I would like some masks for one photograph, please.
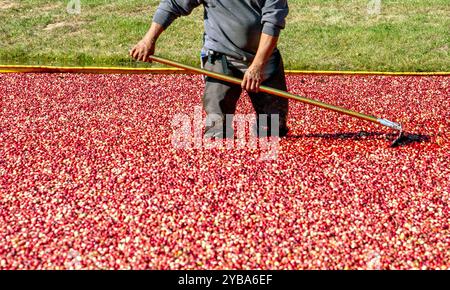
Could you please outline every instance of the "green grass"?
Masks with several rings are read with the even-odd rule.
[[[447,0],[401,0],[396,1],[382,0],[381,14],[369,15],[367,8],[369,0],[289,0],[290,12],[287,21],[287,27],[282,33],[279,46],[284,55],[286,69],[330,70],[411,71],[450,71],[449,49],[450,41],[450,7]],[[81,15],[67,14],[66,7],[69,1],[25,0],[0,0],[0,64],[26,64],[84,66],[149,66],[148,64],[136,63],[128,58],[128,50],[146,33],[159,0],[81,0]],[[158,42],[157,54],[192,65],[197,65],[202,35],[202,7],[189,16],[178,19],[163,35]]]

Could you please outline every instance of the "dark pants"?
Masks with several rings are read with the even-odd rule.
[[[236,105],[242,91],[241,86],[208,77],[206,77],[206,82],[203,100],[203,105],[207,115],[205,137],[215,137],[220,138],[233,136],[233,129],[230,121],[225,119],[226,115],[234,115],[236,109]],[[270,130],[271,126],[270,121],[273,115],[278,115],[279,119],[279,135],[282,136],[286,135],[287,131],[288,100],[283,98],[260,92],[261,93],[249,93],[251,101],[256,113],[257,126],[259,135],[264,128]],[[209,52],[208,56],[203,58],[202,62],[205,69],[211,71],[221,73],[242,79],[248,67],[247,63],[231,58],[218,53]],[[263,77],[262,85],[286,91],[287,90],[283,63],[280,53],[276,50],[265,66]],[[268,122],[262,126],[258,122],[262,114],[267,115]],[[263,133],[263,135],[269,135],[271,131]]]

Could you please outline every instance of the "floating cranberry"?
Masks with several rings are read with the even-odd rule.
[[[175,114],[185,114],[191,122],[197,106],[201,104],[203,81],[199,75],[91,75],[69,74],[0,74],[0,269],[321,269],[450,269],[450,210],[450,132],[450,89],[448,77],[321,76],[303,75],[287,77],[291,92],[388,119],[402,122],[408,133],[406,143],[394,149],[388,146],[393,133],[386,128],[300,103],[291,102],[289,119],[290,135],[280,141],[276,158],[264,160],[261,148],[246,148],[248,136],[235,142],[244,146],[203,148],[194,144],[189,148],[175,148],[172,144],[172,122]],[[245,94],[238,103],[238,113],[249,114],[253,112],[249,99]]]

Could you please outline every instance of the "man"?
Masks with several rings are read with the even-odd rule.
[[[285,19],[288,13],[288,7],[287,0],[162,0],[153,18],[153,22],[149,30],[142,40],[130,51],[130,55],[137,60],[148,61],[148,57],[154,54],[156,41],[162,32],[177,18],[181,16],[189,15],[194,8],[203,5],[205,10],[204,17],[204,46],[202,50],[202,64],[206,70],[222,73],[243,79],[241,87],[211,78],[207,77],[203,99],[203,105],[207,115],[205,137],[211,137],[220,138],[233,136],[232,122],[227,116],[232,116],[235,112],[237,102],[243,88],[248,92],[257,115],[257,133],[263,136],[270,135],[271,126],[277,126],[274,131],[279,132],[279,136],[285,136],[288,131],[286,121],[288,110],[288,100],[267,94],[258,92],[260,85],[264,85],[282,90],[287,90],[282,59],[280,53],[276,47],[280,31],[285,25]],[[276,121],[271,125],[271,119]]]

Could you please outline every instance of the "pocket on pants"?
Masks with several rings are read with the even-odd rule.
[[[205,66],[208,60],[208,54],[206,50],[202,49],[200,55],[200,64],[202,69],[206,67]]]
[[[271,78],[276,74],[280,72],[280,70],[283,70],[283,66],[282,59],[280,52],[278,50],[274,52],[274,53],[269,59],[264,68],[263,77],[263,81],[265,81]]]
[[[216,7],[216,0],[204,0],[204,2],[205,6],[209,8],[213,8]]]

